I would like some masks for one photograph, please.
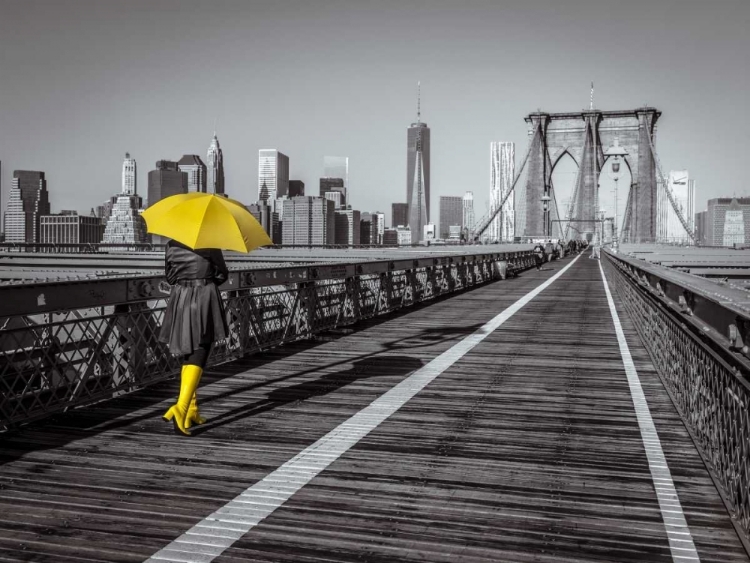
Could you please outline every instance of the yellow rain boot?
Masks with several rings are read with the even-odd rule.
[[[188,364],[183,366],[181,374],[181,384],[179,397],[176,404],[167,411],[163,417],[167,421],[173,421],[175,432],[184,435],[191,436],[186,421],[191,400],[194,395],[199,383],[203,370],[197,366]]]
[[[186,429],[189,429],[193,424],[200,425],[205,423],[206,419],[200,416],[197,403],[197,393],[194,393],[191,400],[188,410],[185,425]]]

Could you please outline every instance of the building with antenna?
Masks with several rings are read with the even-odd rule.
[[[417,121],[408,128],[407,135],[407,190],[408,222],[412,235],[412,243],[420,242],[423,237],[424,226],[430,222],[430,130],[426,123],[421,122],[421,83],[418,83],[417,108]]]

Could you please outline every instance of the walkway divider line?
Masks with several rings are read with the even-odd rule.
[[[673,562],[699,562],[700,560],[681,506],[667,462],[641,385],[603,269],[600,261],[599,266],[627,378],[648,463],[670,547]]]
[[[409,376],[370,404],[252,486],[152,556],[147,562],[209,563],[266,518],[332,463],[398,410],[426,386],[481,342],[494,331],[559,278],[579,259],[580,255],[549,279],[522,297],[474,332]]]

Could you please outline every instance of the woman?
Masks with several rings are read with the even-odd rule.
[[[167,343],[170,352],[183,357],[179,397],[176,403],[162,417],[167,421],[173,421],[175,433],[191,436],[189,429],[193,423],[200,424],[206,421],[200,417],[197,404],[196,391],[213,342],[227,338],[228,330],[223,303],[218,287],[228,279],[228,270],[221,251],[217,249],[202,249],[194,250],[172,239],[167,243],[165,254],[165,273],[168,283],[173,286],[159,337],[160,341]]]

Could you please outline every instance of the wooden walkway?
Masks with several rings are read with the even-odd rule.
[[[567,272],[258,525],[217,558],[216,562],[389,562],[404,561],[469,562],[536,562],[673,561],[669,547],[597,263],[584,256]],[[287,346],[209,371],[201,391],[202,413],[211,420],[193,439],[176,437],[160,418],[176,390],[173,382],[33,426],[0,440],[0,561],[144,561],[196,524],[479,327],[568,264],[569,258],[535,271],[317,339]],[[698,554],[703,562],[749,561],[710,478],[622,308],[621,320]]]

